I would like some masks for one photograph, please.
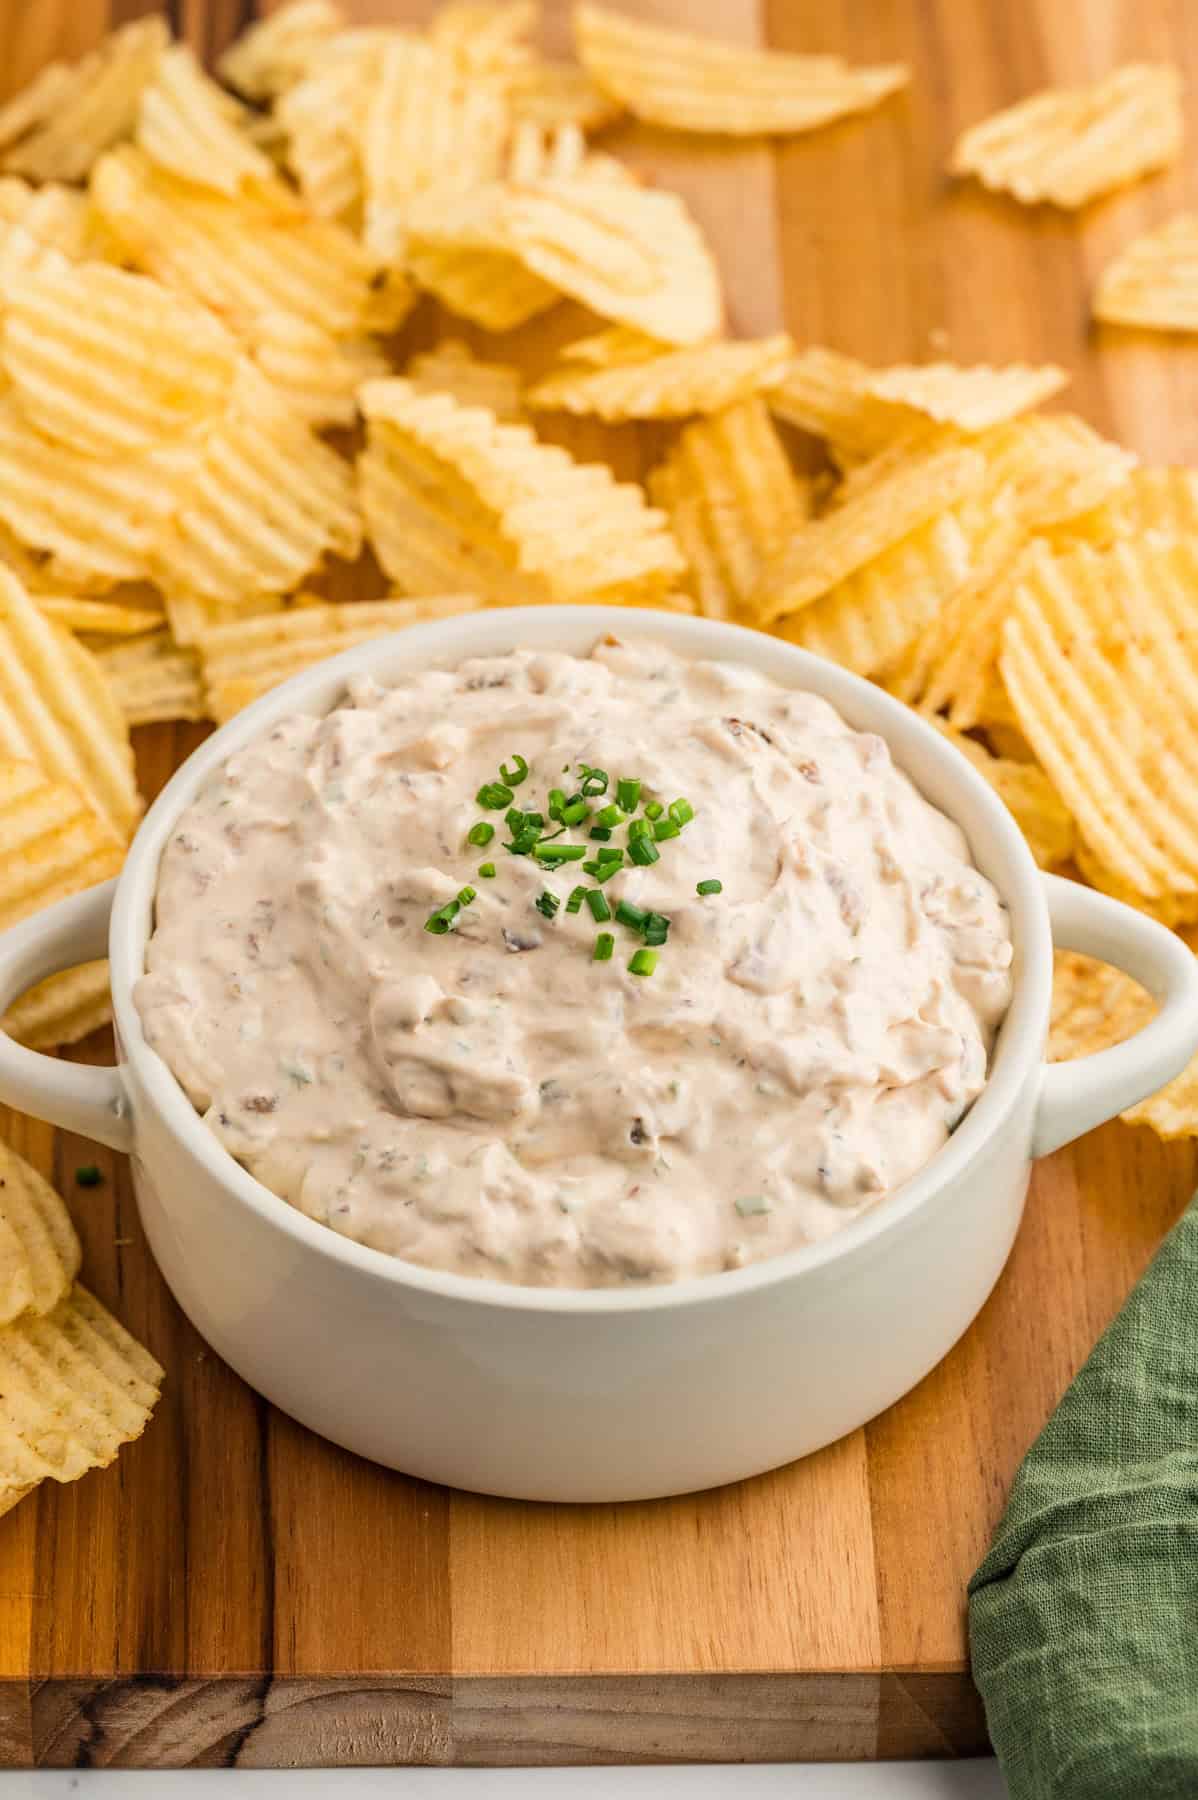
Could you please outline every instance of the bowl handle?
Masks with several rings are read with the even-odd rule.
[[[94,1068],[31,1052],[0,1031],[0,1100],[36,1117],[128,1153],[132,1146],[132,1127],[122,1078],[118,1068]],[[47,976],[106,954],[108,926],[116,884],[113,880],[47,907],[0,936],[0,1017],[15,999]]]
[[[1151,1022],[1123,1043],[1089,1056],[1044,1067],[1032,1143],[1032,1156],[1046,1155],[1159,1090],[1181,1071],[1198,1047],[1198,959],[1178,936],[1144,915],[1073,881],[1045,874],[1044,881],[1055,947],[1076,950],[1124,970],[1163,1004]]]

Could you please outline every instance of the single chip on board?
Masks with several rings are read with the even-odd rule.
[[[12,573],[0,568],[0,755],[27,759],[36,764],[50,781],[72,785],[114,837],[127,841],[141,811],[127,731],[94,657],[65,631],[45,617]]]
[[[375,272],[368,255],[350,233],[328,219],[287,215],[244,195],[237,199],[183,181],[157,168],[136,147],[128,146],[104,156],[93,174],[91,190],[95,210],[118,244],[122,257],[167,286],[182,291],[215,311],[230,328],[251,339],[258,315],[290,312],[340,339],[361,330]]]
[[[154,547],[153,571],[169,599],[175,589],[208,600],[238,602],[257,596],[289,592],[329,554],[353,559],[361,548],[362,527],[355,500],[352,467],[296,418],[257,370],[244,362],[239,370],[234,403],[228,415],[206,438],[198,470]]]
[[[0,141],[10,144],[1,161],[5,169],[37,181],[79,181],[86,177],[98,157],[111,146],[133,134],[142,90],[153,77],[159,58],[171,39],[166,20],[156,15],[124,25],[69,70],[55,64],[0,112]]]
[[[177,43],[159,57],[153,77],[140,96],[136,140],[156,165],[184,179],[235,197],[244,189],[257,193],[285,211],[295,207],[294,195],[279,184],[272,159],[254,144],[248,132],[254,115],[205,74],[189,47]]]
[[[1103,271],[1094,294],[1093,310],[1096,318],[1110,323],[1167,331],[1198,332],[1198,214],[1186,213],[1175,216],[1164,225],[1132,241]]]
[[[108,961],[97,961],[85,964],[44,980],[15,1002],[0,1024],[1,1030],[30,1049],[43,1050],[74,1044],[110,1023],[112,1015]]]
[[[357,390],[364,381],[388,374],[390,366],[382,349],[368,337],[335,340],[314,324],[291,313],[261,314],[255,322],[253,359],[297,418],[314,427],[351,426],[357,419]]]
[[[0,336],[0,361],[28,420],[42,433],[75,450],[101,456],[133,454],[201,432],[226,410],[237,360],[237,343],[210,312],[148,278],[94,263],[71,266],[60,274],[39,272],[9,283]]]
[[[1139,544],[1120,542],[1102,553],[1083,543],[1055,557],[1037,547],[1025,558],[1004,633],[1000,670],[1021,730],[1075,819],[1084,843],[1115,877],[1149,898],[1198,891],[1198,662],[1191,596],[1198,581],[1198,550],[1190,540],[1149,539]]]
[[[431,350],[413,358],[405,372],[406,377],[419,392],[447,392],[459,405],[486,408],[502,421],[512,422],[522,419],[522,374],[516,366],[477,358],[463,341],[444,339]]]
[[[914,409],[934,419],[974,433],[1032,409],[1065,386],[1069,378],[1066,371],[1054,365],[1033,366],[1016,364],[994,367],[987,365],[963,366],[946,363],[920,365],[897,365],[879,370],[868,378],[866,393],[885,402]]]
[[[387,40],[377,60],[374,80],[361,123],[360,149],[364,190],[364,241],[369,252],[381,261],[398,259],[404,248],[413,200],[423,192],[464,191],[498,178],[510,119],[501,86],[492,81],[464,76],[451,55],[426,41],[397,34]]]
[[[0,1327],[29,1311],[42,1316],[52,1310],[68,1291],[80,1267],[81,1253],[79,1242],[61,1197],[41,1175],[8,1146],[0,1142]]]
[[[569,363],[549,373],[527,392],[530,408],[594,415],[606,420],[673,418],[720,411],[776,383],[793,358],[793,343],[785,333],[768,338],[721,341],[680,350],[666,350],[648,360],[595,368]]]
[[[689,579],[704,615],[727,620],[743,614],[759,579],[762,566],[810,515],[810,492],[793,471],[762,399],[755,397],[685,428],[666,460],[650,473],[648,488],[651,501],[668,515],[674,535],[690,567]]]
[[[303,670],[358,643],[382,637],[416,623],[477,610],[483,602],[467,594],[417,600],[408,599],[316,605],[226,625],[203,634],[198,643],[210,716],[221,723],[265,692]]]
[[[621,116],[624,109],[621,103],[599,85],[585,68],[578,64],[538,58],[513,71],[507,81],[507,96],[515,121],[528,121],[548,130],[572,124],[585,132],[597,131]]]
[[[1089,88],[1043,90],[965,131],[956,145],[950,166],[955,174],[975,176],[989,188],[1008,191],[1024,203],[1048,202],[1071,209],[1172,161],[1182,143],[1181,78],[1172,65],[1126,65]]]
[[[45,1317],[28,1312],[0,1333],[0,1510],[6,1510],[41,1480],[74,1481],[93,1468],[109,1466],[123,1445],[141,1436],[159,1395],[164,1372],[154,1358],[78,1283]]]
[[[200,720],[208,716],[196,651],[179,646],[168,631],[160,630],[129,644],[123,644],[99,651],[96,658],[128,722],[133,725],[180,720]]]
[[[1075,829],[1072,816],[1043,771],[1033,762],[1017,761],[994,755],[981,744],[938,721],[941,731],[987,780],[1013,815],[1036,860],[1042,867],[1049,868],[1069,861],[1075,850]]]
[[[222,79],[250,99],[264,102],[284,92],[303,76],[332,36],[340,30],[345,21],[339,9],[328,0],[294,0],[256,22],[225,51],[217,66]]]
[[[902,65],[857,69],[835,56],[806,56],[754,49],[645,22],[587,3],[574,8],[575,37],[580,58],[596,81],[639,117],[678,130],[739,135],[804,132],[852,113],[868,110],[909,81],[909,71]]]
[[[662,514],[650,509],[639,486],[618,484],[607,465],[578,463],[559,447],[539,442],[525,426],[501,424],[489,411],[459,406],[445,394],[421,394],[403,379],[366,384],[360,397],[368,425],[368,445],[359,465],[362,500],[372,541],[386,572],[408,593],[445,592],[445,585],[426,586],[432,572],[462,556],[478,565],[466,586],[493,599],[522,592],[529,599],[581,600],[615,589],[654,595],[672,584],[685,566]],[[415,561],[421,525],[435,549]]]
[[[974,449],[948,449],[906,454],[882,478],[870,484],[795,535],[769,560],[752,603],[766,624],[800,611],[939,513],[944,512],[982,485],[987,470],[984,457]]]

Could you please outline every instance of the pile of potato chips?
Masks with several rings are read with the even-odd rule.
[[[127,25],[75,65],[54,64],[0,110],[0,837],[0,926],[115,871],[140,814],[130,728],[170,720],[222,721],[275,683],[341,648],[422,620],[489,605],[591,601],[692,610],[776,633],[879,683],[933,720],[997,788],[1044,867],[1062,868],[1180,928],[1198,923],[1198,817],[1190,803],[1198,671],[1187,611],[1198,577],[1198,487],[1188,471],[1146,468],[1069,412],[1036,413],[1067,381],[1057,367],[869,366],[826,348],[725,336],[720,272],[701,228],[678,194],[644,185],[599,136],[627,113],[669,130],[730,136],[805,132],[882,105],[910,105],[908,70],[747,50],[579,3],[573,63],[540,54],[536,0],[449,0],[425,32],[348,24],[331,0],[293,0],[238,39],[210,75],[155,17]],[[1134,64],[1083,90],[1039,94],[965,131],[951,167],[1025,203],[1075,208],[1170,161],[1182,141],[1179,83],[1170,68]],[[1169,329],[1198,329],[1198,223],[1183,217],[1117,256],[1094,296],[1099,318]],[[35,1046],[69,1042],[105,1016],[102,964],[46,982],[12,1010],[6,1026]],[[655,420],[661,456],[644,483],[621,478],[620,425]],[[534,373],[498,336],[536,320],[556,350]],[[1073,1009],[1057,1040],[1071,1054],[1088,1046],[1083,974],[1071,964]],[[1139,1110],[1165,1134],[1198,1133],[1198,1106],[1176,1103]],[[599,460],[581,461],[551,439],[564,414],[583,419]],[[442,335],[414,353],[402,328],[417,304]]]

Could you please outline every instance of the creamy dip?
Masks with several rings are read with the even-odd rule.
[[[994,1031],[1011,997],[1008,914],[956,828],[894,766],[882,738],[852,730],[828,704],[736,664],[687,661],[654,644],[606,641],[588,657],[521,651],[406,677],[390,688],[359,679],[327,716],[292,715],[229,760],[182,816],[163,854],[147,969],[135,992],[145,1031],[222,1145],[263,1183],[314,1219],[357,1241],[422,1265],[513,1283],[577,1287],[659,1282],[733,1269],[828,1236],[893,1190],[934,1156],[983,1086]],[[586,859],[630,842],[625,821],[597,841],[588,834],[624,776],[643,784],[633,812],[659,855],[645,866],[629,861],[599,885],[578,860],[555,865],[512,852],[504,808],[483,810],[475,793],[528,762],[512,805],[548,818],[548,793],[610,784],[553,842],[587,844]],[[577,885],[670,921],[650,975],[629,971],[645,932],[566,907]],[[497,828],[485,847],[467,840],[482,819]],[[593,959],[601,931],[615,938],[610,960]],[[671,802],[685,822],[669,835]]]

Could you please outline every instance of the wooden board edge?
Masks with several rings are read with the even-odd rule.
[[[832,1673],[814,1674],[685,1675],[581,1677],[218,1677],[128,1676],[0,1682],[0,1768],[143,1769],[453,1766],[476,1767],[857,1760],[978,1755],[989,1749],[980,1701],[967,1675]]]

